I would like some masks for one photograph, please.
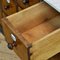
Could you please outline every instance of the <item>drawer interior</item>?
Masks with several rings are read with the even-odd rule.
[[[60,28],[60,15],[50,20],[46,21],[42,23],[37,26],[36,26],[33,28],[29,30],[27,30],[27,31],[22,33],[22,35],[24,38],[30,42],[33,42],[42,38],[53,31],[59,28]]]
[[[11,24],[16,28],[16,30],[18,30],[27,41],[31,43],[41,38],[53,31],[56,29],[60,26],[60,22],[59,19],[60,19],[60,16],[58,16],[60,14],[56,11],[54,9],[44,2],[38,3],[39,4],[34,5],[26,9],[24,9],[23,11],[21,11],[15,14],[7,17],[10,23],[11,22]],[[55,22],[58,22],[58,23]],[[16,18],[16,17],[18,17]],[[55,20],[57,20],[55,21]],[[57,17],[56,16],[57,16]],[[58,24],[59,23],[59,24]]]

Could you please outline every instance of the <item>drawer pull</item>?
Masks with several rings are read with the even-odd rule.
[[[14,46],[15,48],[17,46],[16,42],[12,42],[14,43],[8,43],[8,48],[12,50]]]
[[[10,9],[10,0],[6,0],[6,4],[5,9],[6,10]]]
[[[29,3],[29,0],[23,0],[24,5],[25,4]]]
[[[5,8],[5,10],[8,10],[10,7],[10,5],[6,5]]]

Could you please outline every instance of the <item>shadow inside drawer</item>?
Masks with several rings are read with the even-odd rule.
[[[49,59],[47,60],[60,60],[60,53],[57,54]]]

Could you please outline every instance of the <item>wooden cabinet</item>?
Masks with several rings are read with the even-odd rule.
[[[4,32],[8,45],[9,48],[14,50],[19,57],[23,60],[46,60],[60,52],[60,14],[56,11],[50,6],[46,3],[44,2],[39,2],[41,3],[37,3],[37,4],[30,7],[15,14],[2,19],[2,24]]]

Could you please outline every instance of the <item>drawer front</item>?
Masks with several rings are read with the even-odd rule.
[[[16,12],[16,8],[15,4],[13,0],[3,0],[1,1],[3,10],[6,15],[8,15],[12,14]]]
[[[30,56],[31,60],[46,60],[60,52],[60,29],[57,29],[57,30],[48,35],[41,39],[37,41],[32,44],[32,48],[30,49],[30,53],[33,53],[31,57]]]
[[[4,32],[8,45],[9,48],[14,50],[19,57],[23,60],[29,60],[28,55],[28,50],[25,46],[14,34],[5,23],[2,23]]]

